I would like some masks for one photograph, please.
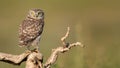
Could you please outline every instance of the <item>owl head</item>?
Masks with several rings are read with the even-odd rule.
[[[44,19],[44,12],[40,9],[33,9],[29,10],[28,16],[29,18],[38,19]]]

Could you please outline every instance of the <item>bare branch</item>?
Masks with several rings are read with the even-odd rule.
[[[26,68],[50,68],[52,64],[53,64],[57,61],[59,54],[59,53],[63,53],[69,51],[72,47],[79,46],[84,47],[80,42],[72,43],[71,44],[67,42],[66,41],[66,40],[69,35],[70,29],[68,26],[66,34],[61,39],[61,43],[62,41],[63,46],[60,46],[52,50],[51,54],[47,61],[43,64],[43,58],[42,54],[38,51],[34,50],[30,51],[26,51],[26,52],[19,55],[15,55],[3,53],[0,53],[0,61],[1,61],[17,65],[19,65],[23,62],[26,61]]]
[[[24,61],[24,60],[30,53],[31,52],[27,52],[23,53],[19,55],[15,55],[3,53],[0,53],[0,61],[1,61],[13,64],[17,65],[21,65],[19,64]]]
[[[64,40],[69,36],[70,28],[71,27],[67,27],[67,31],[64,37],[61,38],[61,40],[64,46],[66,46],[66,42],[65,44],[66,41]]]
[[[43,60],[43,57],[41,53],[37,52],[32,52],[28,57],[28,58],[26,62],[26,68],[43,68],[42,64]]]
[[[50,56],[44,65],[44,68],[50,68],[52,64],[54,64],[57,60],[59,53],[63,53],[69,51],[72,47],[79,46],[83,47],[83,45],[80,42],[72,43],[72,44],[66,43],[65,39],[69,36],[69,31],[70,31],[70,28],[68,26],[67,31],[64,37],[61,38],[61,40],[64,46],[57,47],[57,48],[52,50],[52,52]],[[65,47],[64,47],[65,46]]]

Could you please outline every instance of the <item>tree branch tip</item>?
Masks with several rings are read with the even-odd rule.
[[[68,32],[70,29],[70,27],[67,27]]]
[[[65,37],[64,35],[61,39],[62,42],[65,42],[65,39],[69,36],[70,28],[71,27],[67,27],[67,31],[65,35]]]
[[[76,42],[76,45],[78,45],[82,47],[82,48],[85,47],[82,43],[78,42]]]

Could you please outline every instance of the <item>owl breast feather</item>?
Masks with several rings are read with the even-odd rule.
[[[31,45],[32,42],[38,37],[42,34],[43,29],[44,25],[44,21],[40,20],[33,20],[35,19],[31,20],[27,19],[22,22],[24,23],[21,23],[19,30],[19,44],[20,46],[24,46]]]

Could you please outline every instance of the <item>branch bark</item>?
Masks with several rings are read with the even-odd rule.
[[[61,38],[61,42],[63,43],[63,46],[57,47],[57,48],[52,50],[52,52],[50,56],[44,65],[44,68],[50,68],[52,64],[53,64],[57,61],[59,54],[59,53],[63,53],[69,51],[72,47],[79,46],[84,47],[84,45],[83,45],[79,42],[74,43],[70,44],[71,43],[66,42],[66,38],[69,36],[70,28],[68,26],[66,34],[64,34],[66,35]]]
[[[25,61],[27,57],[30,53],[31,52],[26,51],[28,52],[23,53],[19,55],[15,55],[3,53],[0,53],[0,61],[6,62],[9,63],[16,65],[20,65],[23,61]]]
[[[60,46],[54,49],[53,48],[50,56],[46,62],[44,64],[43,62],[43,58],[42,54],[38,51],[35,50],[31,51],[27,51],[19,55],[15,55],[3,53],[0,53],[0,61],[1,61],[12,64],[16,65],[20,65],[22,62],[26,61],[26,68],[50,68],[52,64],[53,65],[57,60],[59,55],[59,53],[63,53],[69,51],[72,47],[79,46],[83,47],[85,46],[80,43],[81,42],[72,43],[66,42],[66,39],[69,35],[70,29],[68,26],[66,34],[61,39],[61,43],[62,41],[63,46]]]
[[[42,66],[43,61],[43,57],[41,53],[37,51],[35,52],[34,50],[27,58],[26,64],[26,68],[43,68],[43,64]]]

